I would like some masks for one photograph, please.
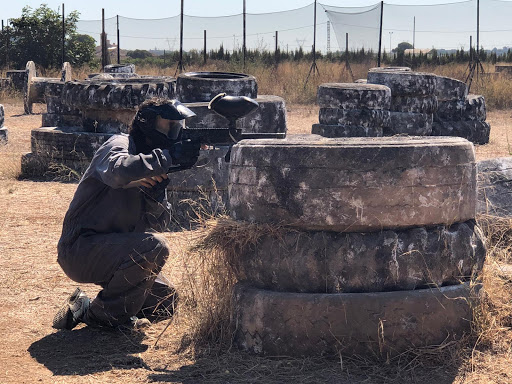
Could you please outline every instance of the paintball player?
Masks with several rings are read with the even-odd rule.
[[[80,322],[97,327],[119,327],[143,328],[150,324],[148,318],[164,313],[172,316],[177,294],[160,272],[169,254],[169,248],[163,236],[157,233],[166,230],[170,221],[170,213],[166,190],[169,180],[166,173],[176,170],[189,168],[195,164],[199,155],[200,143],[188,140],[180,140],[185,119],[196,114],[177,101],[150,99],[140,106],[128,134],[114,135],[97,150],[88,168],[81,179],[64,219],[62,234],[58,244],[58,262],[68,277],[79,283],[92,283],[100,285],[102,289],[92,302],[79,287],[70,296],[54,318],[53,327],[57,329],[72,329]]]

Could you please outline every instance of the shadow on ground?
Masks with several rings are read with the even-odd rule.
[[[280,356],[264,358],[239,352],[234,352],[198,359],[193,364],[184,366],[174,370],[160,370],[156,369],[148,374],[147,378],[148,382],[194,384],[204,383],[213,384],[225,384],[229,383],[246,384],[310,383],[348,384],[405,384],[423,384],[431,382],[438,384],[452,384],[457,382],[458,367],[446,365],[420,366],[411,367],[385,364],[373,364],[361,361],[343,361],[318,357],[314,358],[295,358]]]
[[[146,351],[148,346],[141,344],[144,335],[139,333],[123,333],[119,331],[103,331],[87,327],[71,331],[61,331],[48,335],[32,344],[28,349],[31,356],[38,362],[46,367],[55,375],[85,375],[116,369],[148,368],[143,360],[133,355]]]

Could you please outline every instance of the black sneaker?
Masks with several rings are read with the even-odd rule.
[[[84,315],[87,311],[90,304],[90,300],[84,292],[79,288],[77,288],[68,298],[63,306],[54,317],[52,327],[56,329],[66,329],[71,330],[78,324],[81,322]]]

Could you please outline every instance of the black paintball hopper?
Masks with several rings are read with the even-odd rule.
[[[285,138],[286,133],[244,133],[242,129],[236,128],[236,120],[249,114],[260,106],[255,100],[245,96],[230,96],[225,93],[220,93],[213,98],[207,107],[230,122],[227,128],[185,128],[186,136],[192,139],[201,138],[203,142],[209,142],[213,143],[217,146],[226,145],[231,145],[243,139]]]
[[[259,104],[254,100],[248,97],[242,96],[229,96],[225,93],[220,93],[213,98],[207,107],[230,121],[230,125],[238,119],[245,116],[259,107]]]

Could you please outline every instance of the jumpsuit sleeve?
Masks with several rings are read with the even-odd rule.
[[[106,145],[99,148],[95,156],[97,159],[95,172],[103,183],[113,188],[121,188],[127,186],[130,182],[149,177],[166,173],[172,164],[171,157],[168,150],[154,149],[148,154],[130,154],[128,148],[129,144],[128,140],[113,140],[110,145]]]

